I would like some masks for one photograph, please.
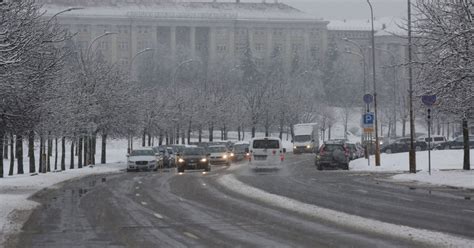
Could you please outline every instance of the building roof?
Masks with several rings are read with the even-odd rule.
[[[404,21],[398,18],[392,17],[385,17],[374,20],[374,28],[376,31],[376,36],[406,35],[406,31],[402,28]],[[366,20],[331,20],[328,25],[328,30],[337,31],[371,31],[371,24],[370,19]]]
[[[209,2],[182,2],[174,3],[162,2],[152,3],[148,2],[132,4],[121,2],[113,5],[83,4],[75,4],[74,6],[57,3],[52,4],[50,3],[45,4],[43,8],[47,11],[47,15],[51,15],[69,7],[81,7],[85,8],[64,13],[60,16],[109,17],[127,18],[166,19],[219,19],[242,20],[266,20],[303,21],[322,21],[322,20],[283,3],[263,3]]]

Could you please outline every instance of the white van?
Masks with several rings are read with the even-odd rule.
[[[285,157],[286,149],[282,147],[282,141],[278,138],[266,137],[264,138],[255,138],[250,141],[249,150],[249,162],[250,168],[254,169],[267,168],[280,168],[283,161]]]

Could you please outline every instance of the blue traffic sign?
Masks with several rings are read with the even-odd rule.
[[[363,98],[363,101],[367,104],[369,104],[373,102],[373,96],[370,94],[365,94]]]
[[[364,126],[372,126],[374,123],[375,118],[374,113],[370,112],[372,113],[367,113],[363,115],[363,122]]]
[[[433,106],[436,102],[436,95],[426,95],[422,96],[422,101],[425,105],[429,107]]]

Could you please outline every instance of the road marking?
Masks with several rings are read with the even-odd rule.
[[[362,189],[358,189],[354,191],[359,192],[364,194],[367,194],[369,192],[367,191]]]
[[[141,195],[138,193],[136,193],[137,198],[139,196]]]
[[[141,188],[137,186],[136,188],[137,190]]]
[[[204,183],[201,184],[204,186],[206,186],[206,184]]]
[[[474,213],[474,210],[464,209],[461,211],[467,212]]]
[[[163,219],[163,216],[157,213],[154,213],[154,216],[160,219]]]
[[[266,192],[266,191],[250,186],[236,179],[231,173],[223,176],[217,180],[219,184],[234,192],[269,205],[331,222],[345,226],[368,232],[391,236],[399,238],[412,240],[428,244],[431,246],[436,246],[471,247],[474,239],[464,238],[441,232],[422,229],[385,222],[378,220],[366,218],[356,215],[346,213],[306,203],[290,198]]]
[[[191,238],[198,240],[200,238],[198,237],[197,236],[193,234],[188,232],[184,232],[184,236],[185,235]]]
[[[141,204],[146,206],[147,204],[147,202],[141,202]]]
[[[140,182],[139,180],[138,184],[142,184],[141,180]]]

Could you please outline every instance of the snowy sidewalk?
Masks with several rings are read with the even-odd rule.
[[[58,172],[51,172],[34,176],[27,174],[10,176],[0,179],[0,248],[6,240],[6,236],[17,231],[21,228],[22,224],[13,219],[20,218],[24,220],[28,216],[16,216],[14,215],[24,211],[35,209],[34,208],[39,204],[35,202],[27,199],[37,192],[45,188],[49,188],[61,182],[80,177],[97,174],[113,173],[125,168],[125,163],[111,163],[113,164],[97,165],[91,168],[92,167],[86,167],[79,169],[75,169]]]
[[[474,165],[474,149],[471,149],[471,171],[463,171],[463,150],[437,150],[431,152],[431,164],[432,176],[428,172],[428,151],[416,152],[417,166],[418,173],[414,174],[409,174],[409,157],[408,153],[387,154],[381,154],[381,166],[377,167],[375,165],[374,156],[371,156],[371,165],[369,166],[366,159],[358,159],[350,162],[350,170],[355,171],[388,172],[401,173],[393,177],[394,181],[415,182],[426,183],[436,185],[440,185],[474,189],[474,172],[472,168]]]

